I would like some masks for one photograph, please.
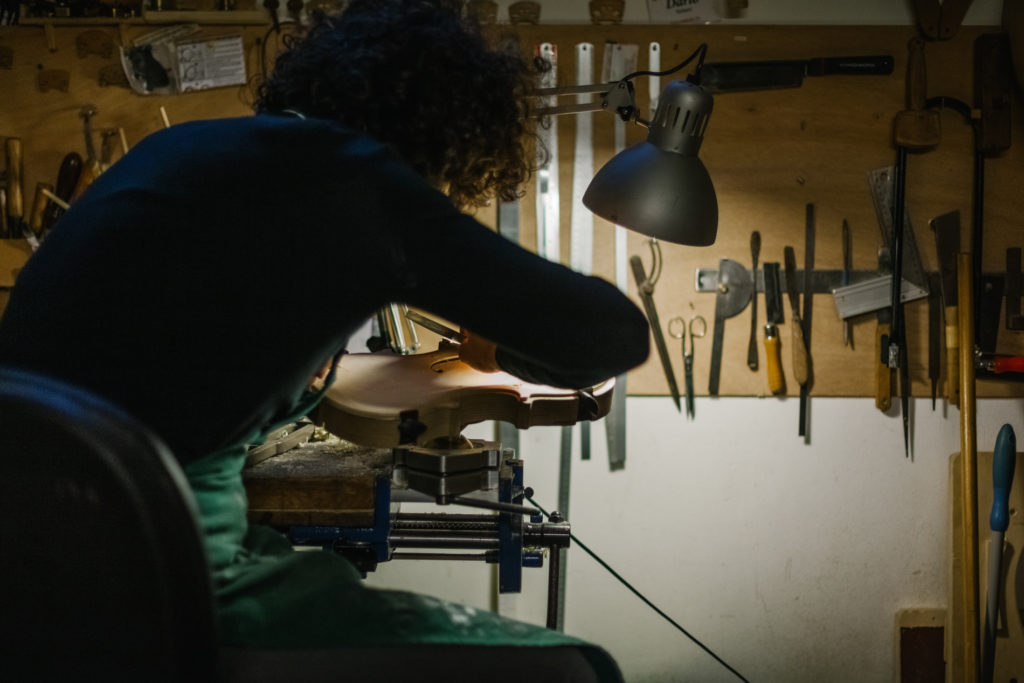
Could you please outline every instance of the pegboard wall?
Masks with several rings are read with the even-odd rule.
[[[751,267],[750,236],[755,229],[761,236],[760,262],[782,262],[784,246],[792,246],[803,268],[806,206],[814,206],[816,240],[815,268],[841,269],[841,226],[845,219],[851,228],[853,269],[874,270],[881,237],[866,177],[870,171],[894,164],[892,120],[905,106],[904,76],[912,27],[786,26],[534,26],[496,27],[496,33],[512,32],[526,54],[545,41],[558,46],[558,84],[571,85],[575,78],[575,45],[593,43],[597,78],[605,49],[614,44],[639,45],[639,69],[647,68],[648,45],[659,43],[663,70],[685,59],[701,42],[708,45],[707,61],[802,59],[827,56],[892,55],[895,65],[891,76],[808,76],[800,88],[717,95],[701,154],[715,184],[719,205],[719,236],[713,247],[695,248],[663,243],[664,269],[653,294],[662,324],[674,316],[702,315],[708,323],[708,335],[696,343],[694,376],[697,395],[707,394],[715,295],[694,290],[697,268],[715,269],[723,257]],[[79,109],[88,103],[97,106],[94,129],[123,128],[130,145],[161,126],[161,106],[172,123],[194,119],[245,115],[250,112],[250,87],[224,88],[175,96],[140,96],[119,85],[99,85],[100,70],[117,59],[77,52],[76,37],[85,30],[102,30],[117,44],[154,27],[134,23],[119,26],[0,27],[0,46],[12,50],[11,69],[0,68],[0,136],[20,136],[25,150],[25,189],[29,199],[37,181],[53,182],[64,154],[73,150],[85,154]],[[929,219],[959,209],[965,243],[970,225],[973,146],[971,131],[958,114],[943,112],[941,145],[910,157],[907,190],[910,219],[926,271],[939,269]],[[814,296],[812,343],[813,396],[874,396],[875,316],[871,313],[853,321],[853,349],[843,345],[842,325],[830,294]],[[1021,107],[1014,106],[1013,146],[986,165],[983,270],[1004,273],[1006,248],[1023,246],[1024,178]],[[997,28],[963,27],[952,40],[927,44],[928,93],[973,102],[973,47],[976,37]],[[764,299],[759,293],[757,329],[760,364],[756,373],[746,366],[751,307],[725,323],[720,395],[768,395],[763,345]],[[557,116],[562,260],[568,262],[575,117]],[[927,301],[906,305],[911,377],[915,396],[931,395],[927,369]],[[205,27],[212,36],[235,31],[243,36],[250,81],[256,80],[280,43],[280,36],[264,25]],[[613,225],[595,218],[593,273],[614,281]],[[667,394],[666,381],[654,349],[649,362],[632,372],[628,386],[631,394]],[[599,112],[593,115],[594,168],[613,156],[613,116]],[[519,229],[523,245],[536,249],[535,190],[532,184],[521,201]],[[791,311],[787,300],[780,334],[788,394],[798,393],[789,355]],[[1024,384],[981,380],[977,396],[1024,396]],[[999,352],[1024,353],[1024,335],[1000,327]],[[40,70],[66,70],[67,90],[37,87]],[[630,233],[627,251],[651,263],[645,237]],[[666,338],[680,387],[683,369],[679,342]],[[642,110],[648,104],[647,78],[638,78],[636,96]],[[646,131],[641,126],[627,126],[627,144],[643,141]],[[495,206],[479,211],[481,221],[495,225]],[[630,296],[638,297],[631,280]]]

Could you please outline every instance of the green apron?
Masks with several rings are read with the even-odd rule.
[[[241,474],[246,458],[247,444],[240,444],[205,457],[186,466],[185,471],[196,499],[212,571],[222,639],[225,644],[272,649],[301,649],[320,650],[335,647],[435,644],[523,646],[577,646],[604,682],[622,681],[617,665],[604,650],[561,633],[541,627],[507,619],[494,613],[409,592],[367,588],[356,569],[346,560],[333,552],[296,551],[285,536],[270,528],[246,523],[247,500]],[[308,391],[297,403],[295,414],[279,424],[286,424],[309,412],[323,395]],[[251,443],[259,443],[277,424],[253,436]],[[330,387],[333,371],[324,384]]]

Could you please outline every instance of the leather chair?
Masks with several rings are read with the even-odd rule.
[[[220,647],[207,559],[197,523],[195,503],[179,466],[163,443],[129,414],[85,391],[39,375],[0,367],[0,681],[124,681],[167,682],[244,681],[248,683],[353,681],[439,683],[461,680],[516,683],[526,678],[537,683],[594,683],[598,677],[579,648],[451,645],[401,645],[386,647],[288,651]]]
[[[0,679],[11,681],[206,681],[219,679],[219,656],[209,571],[192,500],[179,467],[164,444],[130,416],[94,396],[60,382],[21,371],[0,368]]]

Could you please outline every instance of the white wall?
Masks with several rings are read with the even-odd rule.
[[[798,401],[753,398],[697,399],[695,422],[687,422],[668,398],[632,397],[628,401],[628,463],[625,471],[608,472],[602,425],[595,428],[593,460],[574,460],[569,518],[575,534],[660,607],[752,681],[796,683],[889,681],[895,679],[894,626],[897,609],[946,605],[949,553],[949,456],[959,449],[959,413],[942,405],[933,413],[928,399],[912,403],[916,455],[912,461],[904,458],[901,418],[877,412],[871,399],[812,399],[812,443],[806,446],[797,435]],[[576,547],[569,553],[566,631],[605,646],[617,658],[630,683],[681,681],[727,681],[738,680],[640,602]],[[899,0],[824,1],[804,0],[750,0],[746,23],[824,23],[907,24],[911,14]],[[485,607],[491,604],[490,570],[478,564],[392,562],[370,577],[371,585],[403,587]],[[559,446],[558,429],[539,428],[520,433],[527,480],[541,506],[555,508]],[[1024,435],[1024,400],[983,400],[978,404],[978,448],[991,451],[998,428],[1007,421]],[[546,594],[546,570],[526,570],[527,584],[515,607],[520,618],[543,624]],[[550,0],[543,4],[543,21],[587,24],[586,0]],[[965,23],[997,24],[1002,7],[998,0],[975,0]],[[627,22],[646,22],[645,4],[627,0]],[[491,438],[491,426],[480,425],[471,434]]]

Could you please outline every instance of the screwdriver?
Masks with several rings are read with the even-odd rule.
[[[1004,424],[997,437],[993,457],[993,501],[990,516],[990,527],[992,532],[989,549],[988,576],[986,610],[982,655],[982,681],[992,681],[994,673],[995,644],[999,602],[1002,579],[1002,562],[1004,547],[1004,534],[1009,525],[1009,498],[1014,473],[1016,457],[1016,443],[1014,429],[1008,424]]]

